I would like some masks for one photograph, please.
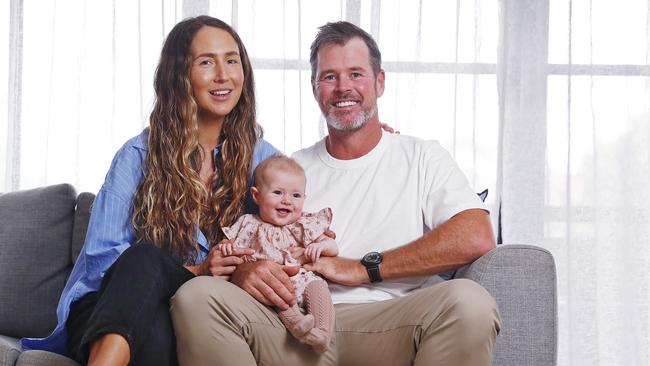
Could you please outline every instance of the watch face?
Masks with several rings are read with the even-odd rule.
[[[363,258],[363,262],[367,263],[368,264],[377,264],[381,263],[383,259],[383,255],[381,253],[377,252],[371,252],[366,254]]]

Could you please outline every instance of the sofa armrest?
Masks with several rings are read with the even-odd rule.
[[[479,283],[494,297],[499,307],[502,320],[501,329],[497,341],[493,365],[498,366],[518,366],[522,365],[539,366],[551,366],[556,364],[557,354],[557,306],[556,273],[554,260],[550,252],[542,248],[529,245],[500,245],[472,263],[459,269],[454,278],[467,278]]]

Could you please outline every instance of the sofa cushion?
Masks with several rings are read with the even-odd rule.
[[[22,353],[17,361],[16,366],[79,366],[78,363],[71,359],[55,353],[45,351],[37,350],[31,350]]]
[[[0,194],[0,279],[0,334],[18,338],[26,336],[33,337],[40,337],[48,335],[56,324],[56,307],[67,277],[71,268],[71,239],[76,197],[75,189],[67,183],[34,189]]]
[[[14,366],[20,354],[20,345],[18,339],[7,337],[0,335],[0,366]]]

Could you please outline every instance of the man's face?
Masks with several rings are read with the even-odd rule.
[[[312,83],[314,95],[329,126],[335,130],[344,131],[354,131],[359,129],[372,119],[377,117],[377,98],[383,94],[384,88],[384,71],[380,70],[375,77],[372,68],[368,48],[362,39],[356,37],[349,40],[345,45],[331,44],[323,46],[318,53],[316,78]]]

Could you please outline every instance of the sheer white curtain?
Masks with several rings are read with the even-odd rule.
[[[176,22],[189,15],[210,14],[230,23],[238,30],[252,57],[255,70],[259,118],[269,141],[288,154],[321,138],[326,130],[310,87],[309,46],[320,24],[343,19],[360,25],[375,37],[382,51],[387,74],[385,95],[379,100],[379,118],[407,134],[438,140],[453,154],[477,191],[489,187],[495,233],[499,227],[503,243],[532,243],[551,250],[557,262],[559,298],[559,365],[650,365],[650,212],[647,208],[650,173],[650,116],[648,0],[609,1],[585,0],[365,0],[314,1],[302,0],[50,0],[9,0],[0,5],[0,63],[0,105],[0,192],[64,182],[72,183],[80,191],[97,191],[114,153],[124,141],[145,127],[152,102],[152,77],[164,37]]]
[[[269,141],[287,154],[312,144],[323,136],[325,127],[310,90],[309,46],[319,26],[328,21],[348,20],[362,26],[374,35],[383,51],[387,76],[387,90],[380,102],[380,117],[403,133],[438,139],[455,155],[477,190],[488,188],[495,193],[498,131],[498,111],[496,77],[498,22],[497,1],[403,1],[349,0],[323,2],[290,0],[142,0],[138,1],[110,0],[88,2],[81,0],[12,0],[4,15],[16,30],[7,58],[16,61],[8,77],[19,82],[10,85],[9,96],[2,99],[14,109],[2,114],[9,117],[0,128],[7,146],[2,149],[1,190],[10,191],[60,182],[70,182],[80,190],[98,191],[113,154],[125,140],[146,126],[152,100],[152,78],[163,39],[175,22],[189,15],[210,14],[232,24],[239,32],[251,55],[255,71],[259,118]]]
[[[650,104],[648,44],[648,1],[501,0],[501,22],[500,53],[501,150],[502,232],[504,243],[536,243],[550,250],[555,256],[558,272],[559,329],[559,365],[650,365],[650,212],[648,208],[650,173]]]
[[[3,139],[0,190],[14,190],[62,182],[72,183],[80,190],[98,191],[111,159],[119,146],[145,126],[152,99],[152,79],[163,38],[175,23],[182,18],[181,2],[173,0],[154,1],[12,0],[2,16],[7,20],[10,47],[3,49],[3,57],[10,60],[8,82],[7,112],[3,114],[0,135]]]

